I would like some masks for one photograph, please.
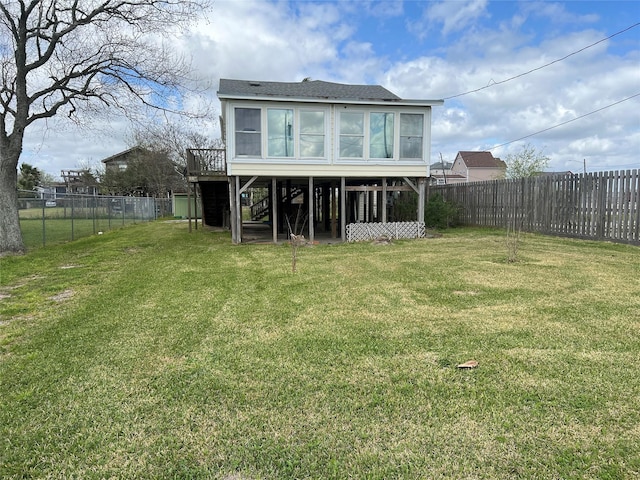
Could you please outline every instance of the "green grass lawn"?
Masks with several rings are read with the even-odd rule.
[[[504,232],[459,228],[434,239],[398,242],[385,246],[367,244],[322,245],[298,249],[297,274],[291,273],[291,251],[288,245],[231,245],[229,235],[201,230],[188,233],[186,224],[157,222],[136,225],[0,261],[0,478],[216,478],[229,480],[290,478],[611,479],[637,478],[640,472],[640,250],[633,246],[524,235],[517,263],[508,263]],[[459,370],[455,365],[473,359],[480,363],[475,370]]]
[[[57,244],[67,242],[95,234],[101,231],[106,231],[126,225],[134,222],[134,219],[121,217],[117,218],[92,218],[89,216],[86,218],[80,218],[46,217],[43,223],[42,217],[38,218],[34,217],[21,217],[20,224],[24,242],[27,249],[30,250],[44,246]]]

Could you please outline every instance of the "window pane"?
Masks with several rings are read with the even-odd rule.
[[[235,141],[236,145],[236,154],[240,155],[261,156],[261,123],[260,121],[261,113],[260,109],[235,108],[235,123],[236,137]]]
[[[345,158],[363,158],[364,129],[364,113],[350,112],[345,112],[340,114],[340,157]]]
[[[340,158],[362,158],[363,154],[363,136],[348,136],[342,135],[340,138]]]
[[[324,145],[325,139],[324,135],[300,135],[300,153],[301,157],[324,157]]]
[[[316,111],[300,110],[300,157],[321,158],[325,156],[325,111]]]
[[[422,136],[423,132],[423,114],[401,114],[401,118],[400,133],[401,136]]]
[[[236,132],[236,154],[240,155],[261,156],[261,138],[260,133],[250,132]]]
[[[340,116],[340,134],[357,134],[361,135],[364,134],[364,113],[342,113]]]
[[[320,111],[316,112],[312,111],[300,111],[300,129],[301,133],[306,134],[308,133],[313,134],[320,134],[324,135],[324,112]]]
[[[401,158],[422,158],[423,148],[423,114],[401,114],[400,122],[400,154]]]
[[[422,137],[400,137],[400,154],[401,158],[422,158]]]
[[[394,132],[394,113],[370,113],[370,158],[393,158]]]
[[[267,121],[268,125],[268,156],[292,157],[294,155],[293,140],[293,109],[268,109]]]
[[[260,132],[260,109],[236,108],[235,111],[235,121],[236,131],[249,131]]]

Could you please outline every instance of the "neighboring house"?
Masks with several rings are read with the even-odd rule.
[[[180,169],[170,159],[167,154],[148,150],[140,146],[136,146],[101,160],[105,169],[103,184],[111,193],[122,195],[152,195],[158,197],[166,196],[172,192],[185,192],[185,184],[183,176],[176,170]]]
[[[47,202],[44,204],[48,207],[56,206],[56,200],[60,199],[65,197],[67,192],[67,186],[59,183],[49,185],[41,186],[36,186],[35,190],[37,193],[38,198],[43,199]]]
[[[505,177],[506,169],[506,163],[498,158],[494,158],[490,152],[484,151],[459,151],[451,169],[452,173],[460,176],[464,178],[466,182],[472,182],[498,179]]]
[[[57,193],[95,195],[98,193],[97,181],[93,174],[87,169],[83,169],[79,170],[61,170],[61,174],[64,184],[64,188],[58,188],[63,186],[59,184],[56,188]]]
[[[137,160],[141,157],[150,154],[147,150],[139,146],[136,146],[108,157],[102,160],[106,171],[125,171],[130,163]]]
[[[257,219],[262,212],[268,215],[274,242],[280,235],[287,239],[289,225],[304,217],[305,235],[312,241],[317,232],[345,240],[346,224],[354,222],[387,221],[388,207],[402,191],[415,191],[420,198],[416,220],[424,222],[424,196],[428,177],[431,139],[431,107],[444,104],[443,100],[404,100],[378,85],[351,85],[309,80],[293,83],[221,79],[218,94],[222,107],[221,122],[226,150],[204,160],[199,151],[191,152],[190,181],[199,185],[202,196],[205,223],[223,225],[225,216],[214,212],[223,210],[222,197],[227,194],[228,216],[234,244],[241,242],[243,234],[242,199],[248,188],[260,188],[267,193],[252,216]]]
[[[466,177],[462,175],[456,174],[452,171],[453,162],[440,161],[442,162],[437,162],[430,165],[430,185],[442,185],[466,182]]]

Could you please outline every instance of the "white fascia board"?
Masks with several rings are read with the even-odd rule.
[[[444,104],[444,100],[391,100],[387,101],[381,100],[366,100],[325,98],[310,98],[286,97],[264,96],[225,95],[224,95],[218,95],[220,100],[246,100],[257,101],[278,102],[301,103],[308,103],[362,105],[393,106],[406,106],[421,107],[440,106]]]

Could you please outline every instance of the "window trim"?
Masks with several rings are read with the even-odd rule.
[[[337,152],[336,159],[344,161],[366,161],[368,152],[368,146],[369,112],[367,109],[357,108],[345,108],[338,111],[338,114],[336,120],[336,142]],[[362,135],[352,134],[341,134],[341,128],[342,114],[355,114],[353,113],[361,114],[363,118]],[[362,138],[362,149],[361,156],[353,157],[345,157],[341,156],[342,142],[343,137]]]
[[[297,119],[295,107],[291,106],[286,107],[284,106],[269,106],[262,109],[265,114],[264,122],[266,123],[266,137],[264,141],[266,142],[266,154],[263,158],[273,159],[292,160],[298,157],[298,146],[296,142]],[[270,143],[269,120],[269,110],[282,110],[291,111],[292,117],[292,122],[291,141],[293,150],[290,155],[271,155],[269,149]]]
[[[399,112],[398,133],[398,160],[403,161],[415,161],[420,160],[424,158],[425,150],[424,140],[425,138],[425,114],[417,112]],[[402,125],[402,115],[420,115],[422,118],[422,125],[420,139],[420,157],[402,157],[402,139],[405,138],[418,137],[414,135],[402,135],[401,127]]]
[[[234,140],[233,144],[234,152],[234,157],[241,158],[262,158],[264,147],[263,143],[264,143],[263,131],[264,131],[262,108],[257,106],[241,105],[236,105],[232,107],[233,115],[233,126]],[[238,109],[247,110],[258,110],[260,113],[259,131],[238,130],[236,114]],[[238,153],[238,133],[245,134],[254,134],[260,136],[260,140],[258,143],[260,150],[257,155],[252,154]]]
[[[392,164],[403,165],[429,163],[429,159],[424,157],[431,151],[427,142],[430,138],[431,111],[403,106],[334,104],[328,105],[281,102],[248,103],[242,102],[233,102],[227,107],[232,121],[228,122],[228,132],[234,136],[233,143],[229,145],[230,162],[249,163],[260,161],[267,163],[292,164],[343,164],[362,165],[369,164],[388,165]],[[268,109],[285,110],[293,110],[293,147],[294,151],[292,156],[268,156]],[[357,113],[363,115],[363,134],[357,137],[362,138],[362,157],[340,157],[340,115],[344,113]],[[393,136],[393,155],[388,158],[371,157],[371,114],[393,114],[394,119]],[[305,135],[321,137],[321,134],[302,133],[301,116],[302,112],[322,112],[324,117],[323,127],[323,156],[302,156],[302,139]],[[421,156],[413,158],[409,157],[401,157],[401,117],[405,114],[422,116],[421,147]],[[260,114],[260,132],[238,132],[235,115],[237,109],[259,110]],[[260,136],[260,155],[238,154],[237,147],[237,133],[250,133]]]
[[[334,162],[339,163],[372,163],[383,164],[390,163],[403,164],[428,163],[429,159],[425,157],[425,153],[429,151],[425,143],[425,139],[429,138],[429,132],[428,127],[430,120],[430,113],[422,110],[418,111],[401,108],[393,108],[387,109],[383,107],[373,106],[366,108],[353,107],[345,105],[336,105],[335,129]],[[340,115],[343,113],[354,113],[359,112],[364,113],[363,157],[342,157],[340,154]],[[381,113],[392,113],[394,117],[393,142],[393,155],[388,158],[371,157],[371,114],[379,114]],[[401,119],[402,114],[418,115],[422,116],[421,146],[421,157],[401,157],[401,137],[400,133]]]
[[[397,111],[386,111],[378,109],[368,111],[368,120],[369,126],[367,132],[368,132],[367,147],[367,159],[373,161],[396,161],[396,121]],[[373,157],[371,153],[372,147],[371,115],[376,114],[392,115],[393,120],[392,139],[392,143],[391,156],[383,157]]]
[[[328,127],[330,122],[330,111],[327,107],[322,108],[307,106],[294,107],[297,120],[296,124],[297,130],[295,137],[297,150],[296,158],[308,160],[315,160],[330,161],[331,159],[328,153],[329,151],[327,140],[330,136]],[[316,134],[302,133],[302,121],[300,117],[302,112],[319,112],[323,113],[323,130],[322,134]],[[323,156],[303,156],[301,146],[302,144],[301,139],[303,135],[310,136],[322,136],[323,152]]]

